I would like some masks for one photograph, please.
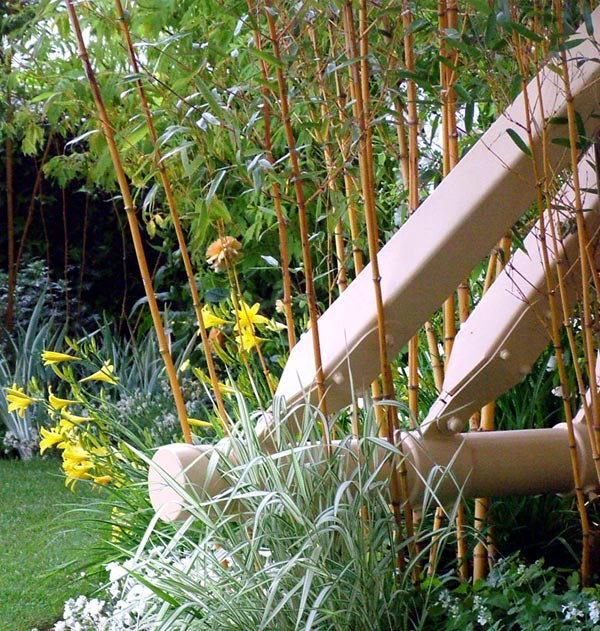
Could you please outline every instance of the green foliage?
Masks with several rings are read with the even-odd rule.
[[[288,233],[288,256],[298,290],[297,311],[302,307],[302,279],[294,272],[301,269],[296,204],[289,186],[290,171],[287,142],[276,116],[279,107],[274,92],[274,57],[267,40],[259,51],[250,41],[260,15],[249,14],[245,3],[204,2],[201,6],[188,0],[173,8],[170,3],[152,3],[130,9],[126,22],[135,40],[142,67],[141,77],[133,75],[125,57],[112,3],[102,2],[77,7],[112,125],[117,131],[121,153],[153,245],[164,252],[170,265],[176,265],[171,223],[158,180],[154,157],[133,81],[142,78],[157,130],[159,145],[179,212],[190,235],[190,246],[203,292],[227,284],[227,279],[206,271],[203,251],[220,229],[243,239],[244,257],[238,270],[244,277],[244,290],[265,305],[281,297],[280,258],[271,186],[279,186]],[[362,205],[357,193],[343,194],[341,181],[332,189],[326,185],[331,174],[324,163],[324,146],[335,145],[333,168],[341,174],[341,166],[357,179],[358,142],[349,110],[335,95],[335,80],[345,81],[349,60],[340,41],[327,35],[339,7],[307,2],[300,11],[293,5],[274,3],[273,11],[280,25],[295,24],[281,39],[286,52],[281,59],[289,86],[291,119],[301,164],[320,299],[323,307],[329,302],[336,272],[330,235],[338,218],[347,230],[349,204]],[[14,42],[25,61],[14,71],[28,88],[22,102],[33,119],[19,123],[28,151],[39,143],[38,130],[46,120],[54,132],[69,140],[62,155],[55,155],[43,168],[63,186],[75,178],[85,180],[89,188],[115,189],[109,156],[91,112],[92,106],[62,3],[52,0],[39,4],[37,17]],[[372,30],[370,41],[374,161],[382,239],[386,239],[406,217],[406,185],[398,173],[399,151],[395,138],[396,100],[405,98],[405,79],[415,79],[419,88],[421,188],[424,195],[440,178],[440,112],[437,7],[433,2],[415,3],[411,34],[419,51],[413,75],[406,73],[401,61],[402,31],[395,6],[371,7],[372,21],[399,24],[392,32]],[[461,151],[467,149],[520,87],[510,43],[513,32],[526,39],[534,36],[519,20],[512,22],[490,7],[480,11],[469,11],[462,32],[446,31],[446,43],[460,51],[460,75],[456,88],[459,116],[466,123],[460,134]],[[271,133],[273,164],[266,158],[264,108],[274,112]],[[267,78],[263,79],[258,62],[266,62]],[[353,246],[365,249],[364,232]],[[36,56],[24,49],[34,40]],[[271,269],[261,256],[277,262]],[[347,142],[347,156],[340,153]]]
[[[585,629],[591,631],[600,630],[600,588],[579,590],[577,575],[560,576],[555,568],[545,566],[541,559],[528,566],[515,555],[498,562],[485,580],[479,580],[472,587],[465,582],[453,590],[443,588],[436,592],[436,600],[431,607],[432,618],[436,620],[436,625],[430,628],[444,631],[485,629],[501,631],[519,630],[523,631]],[[439,579],[433,579],[433,583],[437,586]]]

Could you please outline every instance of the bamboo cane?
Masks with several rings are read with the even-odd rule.
[[[191,433],[186,411],[174,364],[168,349],[168,345],[156,299],[152,286],[151,279],[143,247],[143,244],[136,216],[136,210],[134,206],[128,182],[122,164],[112,129],[89,58],[76,11],[71,0],[65,0],[72,29],[77,41],[78,51],[94,100],[102,130],[107,143],[119,185],[144,286],[159,347],[159,351],[163,360],[174,397],[179,420],[186,444],[192,442]]]
[[[270,2],[265,2],[265,15],[268,26],[273,54],[277,64],[275,69],[282,120],[285,130],[298,212],[301,243],[309,317],[312,333],[314,358],[316,370],[316,380],[319,403],[319,408],[326,419],[327,416],[326,399],[318,327],[318,314],[314,284],[312,262],[309,244],[308,226],[305,200],[294,135],[291,124],[286,84],[282,69],[281,58],[277,31],[271,10]],[[327,428],[324,428],[324,439],[328,444],[329,438]]]
[[[159,147],[152,115],[141,79],[137,78],[135,82],[139,98],[147,125],[153,148],[153,160],[159,174],[160,181],[164,190],[187,277],[195,314],[207,364],[208,371],[219,415],[224,431],[229,434],[227,417],[210,347],[208,336],[202,315],[202,306],[196,285],[193,269],[172,189]],[[135,75],[140,75],[139,65],[123,10],[121,0],[115,0],[116,11],[132,70]]]
[[[337,139],[343,166],[343,177],[351,245],[354,272],[356,276],[365,268],[363,253],[358,244],[360,232],[358,220],[358,211],[355,200],[357,191],[359,187],[349,169],[344,166],[351,162],[350,150],[351,142],[351,129],[346,125],[347,117],[345,112],[346,100],[346,94],[340,74],[336,68],[334,72],[338,115],[342,129],[348,127],[347,132]],[[377,402],[382,400],[381,382],[377,379],[370,384],[372,401]],[[374,409],[375,419],[378,427],[385,427],[385,412],[381,406],[375,404]],[[357,414],[352,414],[352,435],[358,438],[359,432],[358,419]],[[334,41],[331,22],[329,28],[330,41]],[[350,81],[352,86],[352,70],[349,69]]]
[[[367,62],[368,54],[368,21],[366,2],[361,0],[359,7],[359,44],[357,48],[352,7],[352,2],[346,2],[342,7],[347,52],[348,58],[352,60],[360,59],[359,63],[354,62],[349,65],[350,73],[350,87],[353,100],[353,113],[359,129],[359,165],[368,241],[369,257],[371,264],[377,322],[377,329],[380,369],[382,383],[383,395],[386,399],[393,398],[394,392],[390,366],[387,353],[386,331],[377,255],[379,248],[374,190],[371,129],[369,115],[369,74]],[[412,542],[413,528],[413,519],[412,512],[407,500],[406,474],[400,462],[399,469],[395,466],[391,468],[390,491],[392,509],[397,526],[401,533],[401,507],[404,511],[404,519],[408,540]],[[380,429],[391,443],[396,427],[396,420],[393,406],[386,406],[385,426]],[[416,551],[414,543],[409,543],[409,552],[412,559],[416,559]],[[416,565],[413,570],[413,583],[419,584],[419,572]],[[399,567],[403,567],[404,560],[399,554],[397,560]]]
[[[394,122],[398,144],[398,158],[403,182],[408,186],[409,178],[408,143],[407,134],[404,116],[404,107],[400,98],[397,96],[392,100],[391,108],[394,113]],[[430,360],[436,388],[439,392],[442,386],[444,373],[443,364],[438,350],[437,337],[431,322],[427,321],[424,325]],[[392,29],[388,15],[382,16],[382,32],[390,48],[393,48]],[[391,73],[396,65],[396,55],[388,54],[388,64]]]
[[[419,202],[418,159],[419,155],[418,146],[418,138],[419,122],[417,106],[417,94],[416,83],[409,79],[406,83],[406,104],[408,135],[408,210],[409,216],[417,210]],[[418,418],[418,338],[415,334],[408,342],[408,391],[409,409],[414,418]],[[404,67],[410,73],[414,73],[415,65],[414,45],[411,25],[412,21],[412,15],[409,3],[404,1],[402,5],[402,25],[404,33],[403,39],[404,47]]]
[[[544,221],[540,211],[540,231],[546,276],[549,308],[551,335],[556,354],[558,375],[562,391],[563,407],[566,423],[576,499],[582,531],[581,579],[583,584],[587,583],[589,571],[589,522],[585,506],[585,500],[580,475],[572,413],[570,403],[570,396],[560,340],[560,321],[556,301],[556,297],[552,289],[556,285],[551,275],[547,249],[545,245]],[[536,184],[536,195],[539,208],[550,207],[546,188],[542,191],[542,183],[532,140],[532,131],[530,117],[530,105],[527,91],[523,88],[526,123],[526,130],[529,140],[529,145],[532,156],[532,165]],[[568,74],[563,79],[567,109],[571,103],[571,116],[573,116],[568,71],[565,57],[561,55],[562,70]],[[523,86],[525,86],[525,66],[520,45],[516,44],[517,58],[521,72]],[[553,10],[559,29],[561,28],[560,5],[554,3]],[[536,75],[538,82],[538,95],[542,111],[544,106],[539,81],[539,75]],[[542,151],[545,152],[547,142],[542,142]],[[545,127],[542,131],[542,139],[545,140]],[[545,170],[547,162],[544,155],[543,165]],[[547,179],[554,174],[545,173]],[[517,34],[513,33],[514,42],[517,38]],[[587,282],[584,277],[583,283]]]
[[[346,288],[348,283],[345,265],[345,247],[342,220],[337,219],[334,229],[334,241],[336,264],[335,282],[341,294]],[[336,166],[330,139],[330,125],[326,124],[324,134],[316,128],[316,135],[323,149],[325,163],[327,187],[333,193],[339,192],[336,180],[338,170]],[[315,30],[313,24],[309,23],[307,28],[316,63],[316,77],[321,97],[320,114],[322,121],[327,121],[329,116],[327,104],[328,98],[322,66],[317,62],[320,59]]]
[[[283,214],[280,189],[277,183],[274,179],[271,183],[271,194],[277,219],[279,246],[281,264],[283,291],[283,306],[286,323],[289,348],[292,349],[296,343],[294,321],[292,310],[292,296],[286,236],[287,232],[287,221]],[[263,84],[261,88],[262,96],[262,112],[264,128],[263,146],[265,151],[266,158],[273,166],[274,160],[272,151],[271,132],[271,112],[269,99],[268,78],[268,72],[265,60],[260,57],[259,62]],[[253,41],[257,50],[262,51],[263,47],[261,35],[257,29],[253,29]],[[256,14],[255,8],[251,0],[246,0],[250,14]]]
[[[585,227],[578,171],[576,167],[578,156],[577,142],[576,113],[574,109],[565,52],[561,50],[561,62],[563,70],[563,78],[566,97],[570,156],[573,170],[573,185],[575,197],[575,215],[579,247],[582,284],[581,289],[583,312],[583,335],[585,359],[589,381],[593,384],[595,380],[595,359],[596,351],[594,347],[592,310],[591,306],[590,279],[597,288],[598,284],[598,273],[595,265],[590,265],[590,242]],[[598,449],[596,437],[600,427],[600,399],[596,387],[591,387],[591,406],[593,423],[589,424],[596,430],[592,444]]]

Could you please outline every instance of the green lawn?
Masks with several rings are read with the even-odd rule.
[[[40,630],[51,628],[54,621],[61,618],[63,604],[66,598],[93,591],[90,582],[82,578],[79,567],[56,569],[70,561],[85,562],[92,549],[92,541],[77,523],[77,519],[70,512],[75,502],[82,503],[90,495],[84,485],[79,485],[75,495],[65,488],[58,461],[36,459],[28,462],[0,460],[0,631],[29,631],[36,626]]]

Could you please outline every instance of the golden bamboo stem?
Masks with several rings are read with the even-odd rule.
[[[585,499],[580,476],[570,399],[570,395],[560,341],[560,322],[556,306],[555,283],[551,276],[547,250],[545,242],[545,228],[542,210],[540,210],[539,226],[542,243],[542,253],[545,267],[550,319],[551,336],[556,352],[557,367],[562,393],[564,414],[567,427],[568,439],[576,498],[582,531],[581,579],[583,584],[587,583],[589,572],[589,522],[585,505]],[[539,183],[536,187],[536,193],[538,208],[552,207],[546,190],[542,190],[542,181],[540,177],[537,160],[533,150],[530,115],[530,106],[527,91],[523,89],[526,123],[525,127],[528,135],[530,149],[532,153],[532,165],[535,181]],[[570,109],[569,119],[573,117],[573,110],[566,57],[563,53],[561,59],[565,75],[563,78],[568,114]],[[525,88],[525,67],[516,33],[512,33],[522,78],[523,88]],[[553,3],[553,12],[556,19],[558,28],[562,30],[561,4]],[[537,78],[539,106],[542,110],[544,106],[538,72]],[[544,176],[548,182],[553,174],[545,172]],[[548,162],[543,159],[544,171]],[[580,256],[585,256],[585,252],[580,252]],[[587,282],[585,276],[581,282]],[[545,129],[542,133],[544,141]],[[562,296],[560,301],[565,304]],[[543,142],[542,147],[547,143]]]
[[[416,83],[409,79],[406,83],[406,124],[408,128],[408,211],[409,215],[416,211],[419,205],[418,159],[419,155],[418,146],[418,131],[419,123],[417,105],[417,94]],[[418,418],[418,390],[419,386],[418,373],[418,338],[416,334],[408,343],[408,398],[409,409],[414,419]],[[402,25],[404,32],[403,40],[404,46],[404,62],[405,68],[409,73],[413,73],[415,69],[414,45],[411,26],[412,22],[412,15],[409,4],[406,0],[402,6]]]
[[[590,243],[585,226],[581,196],[581,190],[577,165],[578,159],[576,113],[574,109],[565,51],[561,51],[561,60],[567,112],[570,156],[571,162],[575,208],[574,208],[578,239],[579,251],[579,260],[581,271],[581,299],[583,310],[582,327],[583,331],[584,353],[590,387],[592,422],[588,425],[596,430],[591,435],[593,447],[598,450],[597,436],[600,429],[600,398],[596,387],[595,364],[596,350],[594,346],[592,309],[591,305],[592,299],[590,291],[591,286],[590,279],[597,288],[598,284],[598,273],[595,265],[590,265]]]
[[[444,374],[443,365],[439,352],[437,337],[430,321],[425,322],[425,330],[430,358],[436,389],[439,393],[442,388]]]
[[[457,29],[457,7],[456,2],[445,0],[438,0],[438,20],[440,59],[439,67],[441,91],[440,96],[442,121],[443,177],[446,177],[458,162],[458,138],[456,116],[456,99],[454,87],[455,69],[459,53],[454,47],[448,49],[446,38],[446,29]],[[443,319],[443,341],[445,362],[449,361],[457,331],[456,320],[456,297],[452,293],[444,302],[442,309]],[[468,578],[467,545],[464,535],[464,508],[461,503],[456,518],[457,540],[457,559],[459,575],[465,580]],[[460,323],[467,319],[469,302],[468,285],[465,280],[457,289]]]
[[[326,123],[324,133],[320,132],[317,125],[315,133],[323,149],[325,163],[327,186],[330,191],[335,193],[339,190],[336,181],[337,169],[330,140],[330,125]],[[334,241],[336,264],[336,270],[335,280],[338,290],[341,294],[347,287],[347,277],[345,265],[345,249],[342,220],[337,219],[334,229]],[[329,114],[327,104],[329,100],[322,68],[318,62],[320,58],[314,26],[309,22],[308,32],[317,66],[316,75],[321,97],[320,109],[321,123],[329,120]]]
[[[102,99],[97,81],[88,56],[87,51],[77,15],[71,0],[65,0],[67,9],[73,32],[77,40],[78,52],[93,96],[102,130],[106,140],[123,200],[134,247],[144,286],[153,323],[159,346],[159,351],[164,363],[169,381],[173,394],[182,431],[186,442],[191,443],[192,439],[184,401],[171,355],[168,349],[168,345],[155,295],[152,286],[151,278],[143,248],[143,243],[127,178],[123,168],[111,125]]]
[[[350,171],[344,167],[343,172],[344,190],[347,203],[347,212],[350,235],[354,271],[356,275],[364,269],[364,259],[362,250],[358,247],[359,233],[358,213],[355,200],[358,187]],[[339,72],[334,70],[339,119],[342,129],[346,126],[347,118],[345,112],[346,95]],[[340,150],[342,163],[345,165],[349,163],[351,141],[349,128],[347,133],[337,139]],[[372,400],[376,403],[382,400],[382,391],[380,382],[377,378],[370,385]],[[385,427],[385,414],[381,405],[374,405],[374,412],[375,418],[378,428]],[[358,437],[359,431],[356,414],[352,415],[352,430],[353,436]],[[330,26],[330,37],[333,42],[333,37]],[[350,69],[350,81],[352,81],[352,73]]]
[[[473,580],[483,579],[487,574],[489,567],[489,560],[491,556],[489,549],[491,544],[486,534],[487,518],[490,502],[489,498],[476,498],[474,509],[474,530],[477,535],[473,555]],[[488,290],[496,277],[503,268],[503,263],[508,260],[509,239],[505,237],[499,243],[492,252],[489,258],[482,295]],[[490,402],[482,408],[480,412],[472,420],[471,430],[480,431],[494,431],[494,418],[495,402]]]
[[[229,433],[227,417],[211,351],[209,339],[202,315],[202,305],[196,285],[193,268],[189,254],[185,237],[168,175],[158,144],[158,140],[152,115],[141,79],[137,78],[135,82],[153,148],[153,160],[159,174],[159,178],[163,188],[169,209],[182,258],[190,292],[192,297],[193,307],[203,347],[209,375],[221,423],[225,433]],[[139,76],[140,70],[122,5],[121,0],[115,0],[117,14],[132,69],[135,74]]]
[[[354,117],[359,129],[359,159],[360,179],[367,232],[368,247],[373,279],[377,317],[380,366],[383,384],[383,398],[393,399],[393,390],[385,340],[385,327],[377,253],[379,248],[372,168],[372,151],[370,123],[367,118],[368,103],[364,101],[365,90],[362,83],[368,83],[368,74],[364,76],[365,68],[358,62],[349,63],[349,84]],[[364,51],[359,51],[356,41],[352,3],[346,2],[343,7],[344,30],[347,50],[347,57],[351,60],[357,60]],[[388,417],[384,426],[380,428],[382,435],[388,435],[393,431],[395,420],[390,428]],[[366,20],[366,7],[361,3],[360,15],[362,20]],[[361,38],[361,46],[366,47],[366,36]]]
[[[327,416],[326,399],[318,327],[318,314],[314,284],[312,262],[309,243],[308,226],[305,199],[302,183],[302,176],[300,171],[294,134],[291,124],[286,84],[283,72],[277,30],[271,11],[270,2],[265,1],[265,9],[264,13],[267,21],[273,54],[277,64],[275,70],[278,88],[281,117],[285,130],[298,212],[301,244],[306,286],[306,293],[313,344],[313,352],[316,370],[316,383],[319,402],[319,408],[326,419]],[[329,433],[324,431],[323,436],[327,446],[329,443]]]
[[[348,226],[349,224],[353,264],[356,275],[364,268],[364,263],[363,252],[358,246],[360,231],[357,216],[358,213],[355,200],[356,194],[358,188],[350,171],[344,165],[343,172],[344,188],[347,204]],[[338,71],[336,69],[335,74],[336,95],[338,103],[338,114],[340,122],[342,128],[344,128],[347,121],[347,117],[345,113],[346,97],[346,91],[342,84],[342,80]],[[350,151],[351,141],[349,129],[340,139],[338,136],[338,145],[340,149],[342,164],[346,165],[351,161]],[[349,70],[349,79],[351,85],[353,80],[352,74],[352,70]],[[334,39],[330,29],[330,39]]]
[[[353,101],[353,114],[359,129],[359,166],[367,232],[367,238],[372,274],[377,321],[378,343],[381,378],[384,399],[393,399],[394,393],[390,366],[387,353],[386,332],[380,274],[377,255],[379,248],[378,228],[376,214],[372,153],[371,122],[368,115],[369,109],[369,70],[366,62],[368,55],[368,14],[365,0],[361,0],[359,7],[359,46],[356,38],[351,0],[343,4],[342,9],[347,55],[348,59],[353,60],[349,65],[350,90]],[[401,510],[403,509],[410,556],[416,559],[416,549],[413,540],[413,520],[412,511],[406,499],[408,495],[405,472],[401,461],[399,468],[391,466],[390,485],[391,507],[400,534],[402,525]],[[396,424],[395,412],[393,406],[386,406],[385,426],[379,429],[393,443]],[[419,584],[419,572],[416,565],[413,571],[413,583]],[[397,561],[399,567],[404,568],[404,558],[398,553]]]
[[[280,253],[283,291],[283,306],[286,323],[289,349],[293,348],[296,342],[294,320],[292,310],[292,297],[291,282],[288,259],[287,240],[287,221],[283,213],[281,199],[281,193],[277,183],[274,179],[271,183],[271,194],[277,219],[279,248]],[[269,100],[268,77],[268,69],[264,59],[259,59],[259,63],[263,80],[262,93],[262,112],[264,128],[263,146],[265,151],[266,158],[273,166],[274,160],[272,151],[271,130],[271,113]],[[253,41],[257,50],[262,51],[263,45],[259,30],[253,29]],[[246,0],[250,14],[256,14],[252,0]]]

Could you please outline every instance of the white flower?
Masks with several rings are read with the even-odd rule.
[[[485,627],[492,623],[492,615],[489,609],[485,605],[485,601],[479,595],[475,595],[473,601],[473,607],[476,611],[476,616],[477,622],[480,626]]]
[[[85,614],[92,617],[96,617],[102,612],[105,602],[96,598],[92,598],[94,599],[89,600],[85,606]]]
[[[591,601],[589,604],[589,617],[592,623],[597,624],[600,620],[600,603],[597,601]]]
[[[450,593],[446,590],[444,590],[439,594],[438,598],[438,602],[443,608],[443,609],[447,610],[450,608],[451,604],[451,597]]]
[[[562,605],[562,613],[563,611],[565,621],[576,620],[584,616],[584,612],[578,609],[574,603],[570,603],[567,605]]]

